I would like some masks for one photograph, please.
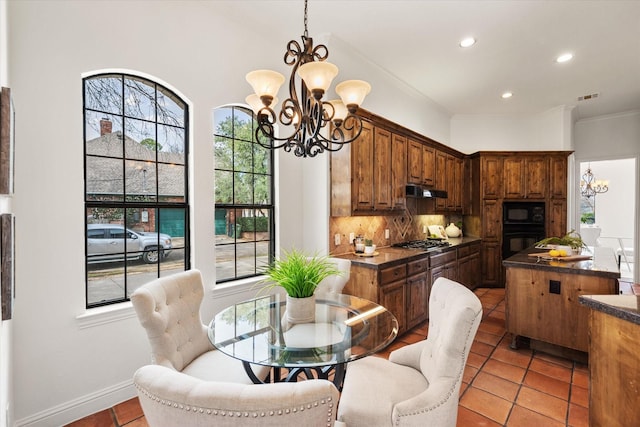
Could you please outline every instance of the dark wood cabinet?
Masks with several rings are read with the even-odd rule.
[[[391,191],[393,207],[401,209],[406,205],[407,162],[407,138],[403,136],[395,134],[392,134],[391,155]]]
[[[503,172],[502,167],[503,159],[501,156],[483,155],[480,160],[480,172],[479,177],[481,189],[481,199],[495,199],[502,198],[503,194],[502,179],[503,181]]]
[[[548,184],[548,158],[541,156],[520,156],[504,158],[503,165],[504,198],[509,199],[543,199],[546,197]]]
[[[502,276],[502,266],[501,247],[499,242],[484,242],[483,240],[481,251],[482,285],[488,287],[503,287]]]
[[[353,176],[352,183],[353,210],[357,212],[360,211],[371,211],[374,206],[373,193],[374,171],[374,141],[373,126],[367,122],[363,122],[363,128],[361,133],[357,140],[350,144],[352,153],[351,158],[351,172]]]
[[[433,186],[435,183],[435,148],[422,144],[422,184],[429,186]]]
[[[407,331],[428,319],[428,304],[430,292],[429,257],[424,258],[407,263],[406,297],[407,295],[406,308],[406,313]]]
[[[481,281],[480,270],[481,272],[480,262],[481,244],[478,242],[458,249],[458,258],[457,271],[458,282],[461,283],[471,289],[475,289],[481,285]]]
[[[567,156],[552,156],[550,159],[549,172],[550,180],[549,178],[550,188],[550,197],[554,199],[566,199],[567,195]]]
[[[397,317],[399,333],[405,332],[407,329],[406,317],[405,312],[406,299],[405,295],[406,291],[406,281],[403,280],[386,284],[380,287],[379,299],[379,303]]]
[[[455,250],[449,251],[435,255],[431,255],[431,283],[434,283],[437,278],[442,277],[457,281],[458,277],[457,264],[457,254]]]
[[[374,202],[373,206],[375,210],[390,210],[394,206],[392,195],[392,168],[391,164],[392,152],[392,143],[391,132],[385,129],[378,127],[374,127],[373,152],[373,163],[372,165],[374,172],[372,184],[374,197]]]
[[[550,199],[547,210],[547,223],[546,227],[548,236],[555,236],[559,237],[564,236],[567,232],[567,204],[566,200],[558,199]]]

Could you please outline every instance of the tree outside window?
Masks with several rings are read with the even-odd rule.
[[[215,236],[216,258],[216,279],[218,283],[259,275],[273,258],[274,249],[273,230],[273,153],[255,142],[256,119],[250,109],[234,106],[217,108],[214,113],[215,191]]]

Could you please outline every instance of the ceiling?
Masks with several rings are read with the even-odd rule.
[[[329,33],[375,64],[438,104],[451,114],[537,114],[559,106],[576,106],[576,118],[580,119],[640,109],[640,1],[515,0],[509,1],[469,0],[463,1],[395,0],[308,0],[308,27],[310,36]],[[257,28],[266,27],[273,36],[298,40],[303,31],[304,0],[236,0],[223,3],[227,13],[236,14],[244,24]],[[466,50],[458,46],[459,40],[469,36],[476,38],[478,43]],[[555,63],[555,57],[566,52],[573,53],[574,58],[566,63]],[[578,102],[579,97],[598,93],[596,98]],[[500,95],[507,90],[513,92],[513,97],[505,100]]]

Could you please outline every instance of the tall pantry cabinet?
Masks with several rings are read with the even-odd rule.
[[[479,152],[471,155],[471,173],[469,186],[471,193],[470,216],[465,219],[465,227],[469,232],[482,238],[481,253],[482,287],[504,287],[504,277],[502,265],[502,207],[504,201],[545,201],[546,213],[545,235],[550,236],[561,236],[567,233],[567,158],[572,152],[560,151],[541,151],[537,152]]]

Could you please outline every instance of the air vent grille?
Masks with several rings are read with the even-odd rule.
[[[590,94],[581,96],[578,97],[578,101],[586,101],[594,99],[599,97],[599,93],[592,93],[594,94]]]

